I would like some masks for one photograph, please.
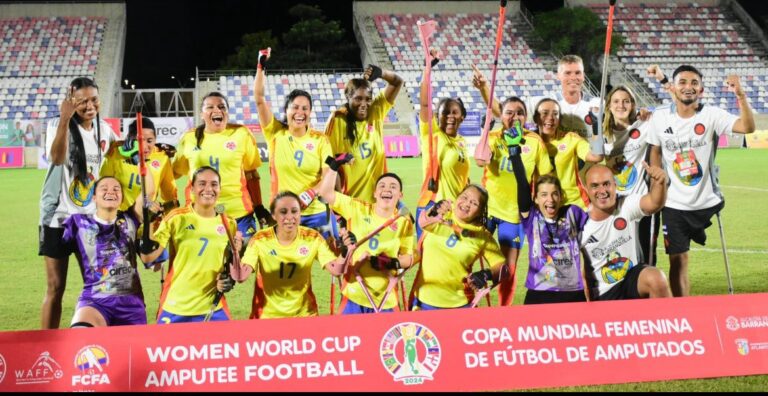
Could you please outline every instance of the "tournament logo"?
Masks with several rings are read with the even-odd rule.
[[[603,281],[609,284],[614,284],[624,279],[627,273],[634,265],[629,258],[621,257],[618,252],[614,252],[610,254],[606,263],[600,270]]]
[[[0,383],[2,383],[6,374],[7,369],[7,365],[5,360],[1,353],[0,355]]]
[[[95,191],[95,177],[89,172],[87,176],[87,184],[83,185],[79,179],[76,179],[70,184],[69,193],[70,200],[76,205],[80,207],[84,207],[89,205],[92,202]]]
[[[635,128],[630,131],[629,136],[631,139],[635,139],[639,138],[641,134],[639,130],[636,128]]]
[[[415,385],[422,384],[426,380],[432,380],[441,360],[441,349],[438,339],[432,331],[423,325],[412,322],[406,322],[395,325],[386,332],[382,339],[380,347],[380,355],[383,366],[388,373],[393,376],[395,382],[401,381],[405,385]]]
[[[63,372],[60,365],[51,357],[49,351],[44,351],[36,360],[29,369],[23,370],[15,370],[16,385],[39,384],[46,384],[63,377]]]
[[[702,135],[705,133],[706,129],[704,125],[700,123],[697,123],[694,127],[694,131],[696,134],[697,135]]]
[[[631,190],[638,180],[639,178],[639,173],[634,164],[626,160],[623,154],[614,157],[607,161],[606,165],[612,170],[616,184],[617,190],[622,192]]]
[[[745,356],[749,354],[750,346],[749,348],[749,343],[747,339],[736,339],[735,341],[737,348],[738,353],[743,356]]]
[[[616,229],[620,231],[624,230],[627,226],[627,221],[623,218],[620,217],[615,219],[614,224],[613,224]]]
[[[88,386],[93,385],[110,384],[110,380],[105,370],[110,362],[109,356],[106,350],[102,347],[98,345],[88,345],[77,352],[74,361],[74,366],[81,373],[72,376],[72,386],[83,385]]]
[[[734,331],[739,330],[740,326],[739,324],[739,320],[735,317],[733,316],[729,316],[726,320],[726,328],[732,331]]]

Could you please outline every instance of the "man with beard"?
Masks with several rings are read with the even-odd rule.
[[[719,135],[736,133],[751,134],[755,129],[754,117],[745,93],[737,76],[729,75],[726,80],[727,88],[736,95],[740,112],[738,117],[718,108],[701,104],[700,98],[703,91],[702,74],[692,65],[683,65],[674,70],[672,85],[669,90],[673,99],[673,104],[658,107],[649,121],[650,135],[647,140],[651,146],[651,165],[664,167],[671,181],[669,198],[663,211],[664,236],[666,251],[669,256],[671,289],[674,296],[688,296],[690,292],[688,277],[688,251],[692,240],[704,246],[706,239],[705,229],[712,224],[710,219],[724,207],[724,198],[718,187],[719,167],[714,164]],[[665,84],[666,76],[661,82]]]
[[[661,210],[666,199],[667,187],[666,173],[661,168],[647,165],[644,161],[642,164],[651,181],[648,194],[632,194],[617,199],[616,183],[611,169],[604,165],[595,165],[586,171],[587,190],[591,203],[588,213],[589,217],[584,227],[581,237],[581,246],[584,256],[584,275],[586,279],[585,286],[589,289],[590,300],[610,300],[670,297],[671,295],[665,276],[661,270],[647,265],[639,244],[638,229],[640,220]]]
[[[404,83],[403,79],[392,71],[382,69],[375,65],[368,65],[363,74],[363,78],[353,78],[348,81],[345,88],[345,96],[348,101],[332,114],[325,129],[325,133],[329,140],[334,154],[352,153],[356,161],[339,168],[340,191],[354,198],[373,204],[377,178],[386,172],[386,162],[383,135],[384,120],[392,107],[396,97]],[[374,98],[372,89],[374,80],[381,78],[387,82],[387,87]]]

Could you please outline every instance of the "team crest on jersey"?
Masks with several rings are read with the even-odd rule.
[[[309,254],[309,250],[307,246],[300,246],[297,251],[299,255],[303,256],[307,256]]]
[[[629,136],[631,139],[635,139],[639,138],[641,134],[639,130],[640,129],[635,128],[631,130]]]
[[[398,228],[397,223],[398,222],[392,222],[394,223],[390,224],[388,228],[392,229],[391,230],[396,232]]]
[[[152,168],[156,170],[160,168],[160,164],[161,165],[159,160],[153,160],[150,165]]]
[[[218,225],[216,230],[219,235],[224,235],[226,234],[226,230],[224,226],[222,225]]]
[[[616,229],[620,231],[624,230],[625,229],[627,225],[627,221],[623,218],[620,217],[615,219],[613,224]]]
[[[558,149],[561,153],[562,152],[566,151],[567,147],[566,145],[561,143],[562,144],[558,145]]]
[[[405,385],[416,385],[423,384],[425,380],[433,380],[433,376],[439,366],[441,358],[441,349],[438,339],[432,331],[423,325],[412,322],[395,324],[383,337],[380,346],[380,357],[385,370],[393,377],[396,382],[400,381]]]
[[[305,147],[308,151],[312,151],[314,148],[315,147],[313,143],[307,143],[305,146]]]
[[[227,141],[225,144],[225,148],[231,151],[235,151],[237,147],[237,144],[233,141]]]
[[[530,147],[528,146],[522,146],[522,153],[525,154],[529,154],[531,151]]]
[[[705,126],[701,123],[697,123],[694,127],[694,131],[696,134],[697,135],[702,135],[704,134],[706,130]]]

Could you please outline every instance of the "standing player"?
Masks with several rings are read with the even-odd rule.
[[[259,57],[254,87],[254,93],[260,122],[269,150],[272,199],[281,191],[290,191],[300,197],[302,210],[301,225],[315,229],[326,229],[323,233],[324,238],[337,237],[336,221],[322,203],[315,199],[314,187],[319,184],[323,175],[329,171],[323,160],[332,154],[330,143],[324,134],[311,128],[310,121],[312,104],[311,95],[306,91],[295,89],[288,94],[284,103],[285,119],[281,122],[276,119],[265,96],[265,67],[268,57],[268,51],[263,50]],[[330,224],[331,231],[326,230]]]
[[[247,241],[256,231],[256,217],[263,228],[269,221],[269,214],[262,204],[258,170],[261,161],[255,139],[249,130],[242,125],[228,123],[228,102],[220,92],[211,92],[202,99],[201,119],[204,123],[183,135],[179,143],[173,166],[174,176],[178,178],[185,175],[189,177],[199,168],[206,166],[216,169],[222,176],[220,203],[224,205],[227,215],[237,219],[237,227]],[[191,184],[187,186],[187,202],[194,198],[189,195]]]
[[[488,192],[477,184],[469,184],[459,194],[454,204],[447,200],[436,203],[434,208],[423,212],[418,220],[422,226],[424,233],[419,242],[422,260],[412,288],[411,310],[427,310],[469,307],[474,294],[471,289],[483,281],[493,280],[494,285],[510,274],[504,270],[506,261],[501,252],[497,242],[486,228]],[[484,259],[490,267],[476,273],[471,273],[473,263],[479,259]],[[467,280],[470,275],[472,280],[467,285]]]
[[[346,285],[342,290],[342,314],[372,313],[376,311],[366,296],[363,287],[367,288],[375,304],[380,304],[387,290],[390,278],[395,277],[398,270],[410,268],[413,262],[414,227],[410,217],[401,217],[388,227],[382,230],[356,249],[352,258],[365,286],[359,285],[351,271],[347,271]],[[340,166],[338,159],[346,160],[350,154],[343,154],[335,159],[328,159],[331,171],[324,178],[319,188],[319,194],[349,224],[348,231],[356,236],[366,236],[398,213],[398,203],[403,197],[401,179],[394,173],[385,173],[376,180],[373,204],[334,191],[333,187],[336,171]],[[381,304],[382,312],[391,312],[398,306],[396,293],[390,293],[385,302]]]
[[[229,291],[234,285],[233,278],[223,275],[223,263],[229,243],[228,233],[235,233],[237,225],[232,218],[215,210],[220,190],[220,175],[213,167],[203,166],[194,171],[191,178],[191,189],[194,199],[191,205],[174,210],[163,219],[152,238],[159,246],[150,253],[141,253],[141,259],[146,263],[154,262],[166,247],[171,254],[171,263],[161,295],[157,321],[160,324],[203,321],[210,309],[216,293]],[[221,298],[210,319],[214,321],[229,320],[230,316],[225,298]],[[241,249],[242,235],[238,230],[234,238],[236,251]]]
[[[583,209],[587,209],[588,199],[583,187],[578,172],[578,160],[596,163],[603,160],[603,156],[593,153],[599,149],[592,150],[589,143],[575,132],[565,132],[560,123],[560,106],[554,99],[542,99],[537,105],[533,117],[534,121],[537,125],[539,133],[545,143],[557,177],[560,181],[564,194],[565,204],[575,204]],[[600,146],[599,150],[602,151],[603,142],[599,142]]]
[[[665,248],[670,260],[670,285],[674,296],[687,296],[691,293],[688,277],[688,252],[691,240],[703,245],[706,240],[705,229],[711,225],[710,218],[724,208],[724,198],[718,186],[719,167],[714,164],[719,136],[723,134],[742,133],[747,134],[755,131],[755,122],[746,94],[742,88],[738,76],[729,75],[726,80],[728,87],[736,96],[740,110],[738,117],[718,108],[700,104],[699,99],[703,91],[702,74],[692,65],[682,65],[674,71],[672,88],[673,104],[657,108],[650,120],[651,165],[656,166],[663,164],[671,181],[669,194],[663,213]]]
[[[96,214],[74,214],[65,221],[63,240],[75,254],[80,265],[84,283],[70,327],[92,327],[139,324],[147,324],[146,310],[136,262],[135,236],[141,218],[142,204],[140,196],[128,212],[118,210],[123,200],[121,183],[113,177],[103,177],[96,183],[94,195]],[[152,175],[148,173],[146,179],[150,186],[152,183]],[[151,186],[147,194],[154,193]]]
[[[433,116],[433,120],[428,120],[429,109],[432,104],[429,94],[429,88],[426,83],[426,68],[420,85],[420,102],[419,125],[421,138],[422,160],[424,179],[416,215],[418,219],[421,212],[429,208],[440,200],[455,200],[464,187],[469,183],[469,166],[465,139],[458,134],[459,127],[466,116],[466,110],[460,98],[444,98],[439,101],[437,108],[437,116]],[[431,48],[430,53],[436,61],[442,56],[439,50]],[[436,180],[432,180],[432,171],[434,165],[440,168]],[[434,152],[435,158],[431,158],[432,152],[423,153],[431,147],[435,147]],[[417,237],[421,236],[421,226],[417,224]],[[430,137],[430,126],[433,133]]]
[[[100,103],[98,87],[92,80],[86,77],[74,78],[70,84],[65,99],[61,102],[59,119],[50,122],[46,134],[47,140],[46,153],[50,163],[43,186],[40,200],[39,255],[44,256],[47,282],[47,288],[41,311],[41,323],[43,329],[59,328],[62,300],[66,285],[69,253],[62,240],[64,219],[73,214],[95,214],[95,207],[93,199],[95,183],[98,179],[104,155],[111,142],[115,140],[113,130],[99,116]]]
[[[394,103],[396,97],[403,85],[404,80],[392,71],[382,69],[375,65],[368,65],[362,78],[353,78],[348,81],[345,88],[346,103],[330,117],[325,130],[334,154],[351,153],[356,157],[354,163],[343,167],[338,171],[341,182],[341,191],[350,196],[368,202],[373,202],[375,182],[386,170],[386,162],[383,135],[384,120]],[[372,99],[372,83],[380,77],[388,83],[385,90]]]
[[[665,276],[659,269],[641,263],[641,252],[638,244],[638,223],[640,219],[661,210],[667,197],[667,182],[665,173],[661,168],[648,166],[644,161],[642,164],[651,180],[650,190],[646,195],[632,194],[622,198],[617,198],[616,183],[611,170],[603,165],[595,165],[586,171],[587,188],[592,205],[581,238],[582,249],[584,254],[586,283],[590,294],[590,300],[612,300],[667,297],[671,295]]]
[[[251,240],[242,259],[239,282],[245,281],[253,271],[257,273],[250,319],[318,316],[318,309],[316,299],[312,290],[312,279],[311,270],[316,260],[332,274],[338,276],[344,272],[344,259],[333,254],[326,242],[318,231],[299,225],[301,217],[300,200],[296,194],[289,192],[281,192],[276,195],[271,204],[270,210],[276,222],[275,226],[260,231]]]

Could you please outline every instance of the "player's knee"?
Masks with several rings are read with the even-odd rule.
[[[647,293],[652,297],[667,297],[671,295],[667,279],[663,272],[657,268],[653,267],[646,267],[640,276],[643,278],[642,282],[645,286]]]
[[[48,277],[47,284],[46,297],[61,300],[64,294],[66,286],[65,280],[61,278],[57,277]]]

